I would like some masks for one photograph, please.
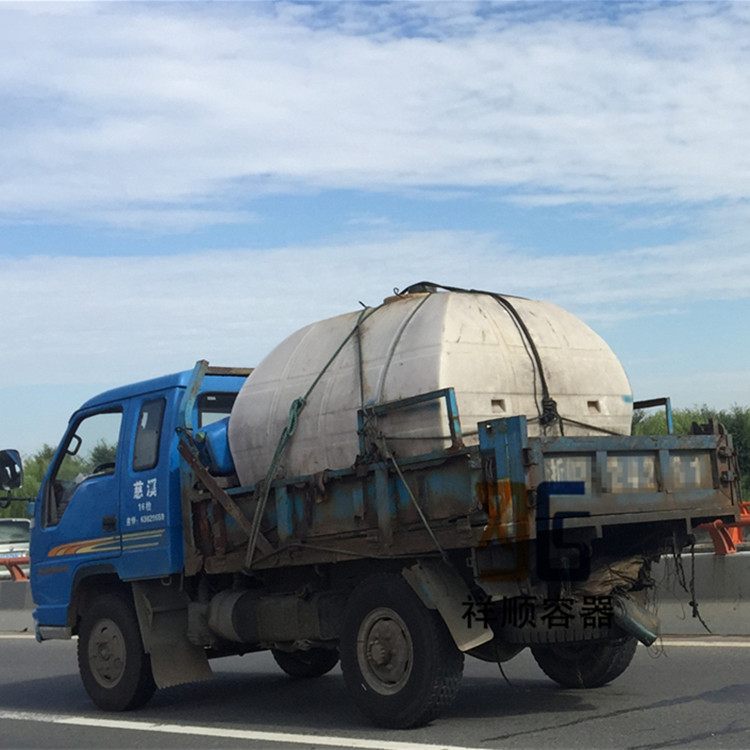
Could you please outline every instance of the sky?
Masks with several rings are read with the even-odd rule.
[[[0,448],[15,447],[28,454],[61,438],[70,415],[83,401],[107,388],[189,368],[202,357],[218,365],[253,366],[294,330],[320,319],[379,303],[394,290],[422,280],[547,300],[579,316],[608,342],[626,369],[636,398],[671,396],[674,407],[750,405],[750,78],[750,3],[714,2],[106,2],[0,3],[0,287],[3,327],[0,378]]]

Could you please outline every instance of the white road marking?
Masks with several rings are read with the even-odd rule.
[[[69,725],[94,728],[142,731],[179,735],[201,736],[268,743],[282,743],[343,748],[352,748],[356,750],[473,750],[465,746],[460,746],[394,741],[375,739],[371,740],[348,737],[233,729],[209,726],[166,724],[141,721],[109,719],[80,716],[54,715],[38,712],[27,712],[0,710],[0,720],[11,720]]]
[[[746,638],[724,638],[719,640],[709,637],[704,638],[699,637],[697,638],[664,638],[655,642],[654,646],[663,645],[666,647],[691,647],[714,648],[750,648],[750,639]]]

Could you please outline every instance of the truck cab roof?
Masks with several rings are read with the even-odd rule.
[[[104,392],[86,401],[78,411],[105,406],[110,403],[118,403],[132,397],[172,388],[186,388],[191,381],[192,369],[177,373],[171,374],[118,387]]]
[[[238,393],[248,376],[253,372],[253,368],[239,367],[214,367],[204,360],[199,360],[193,369],[167,375],[126,385],[106,391],[86,401],[78,411],[88,410],[94,408],[106,407],[108,404],[121,402],[130,398],[143,396],[149,393],[167,390],[173,388],[196,388],[196,394],[209,391],[229,393]]]

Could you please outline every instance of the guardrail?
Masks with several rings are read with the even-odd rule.
[[[28,576],[21,566],[28,566],[30,563],[30,559],[28,555],[14,555],[4,557],[0,556],[0,566],[6,567],[10,573],[12,581],[28,581]]]
[[[737,544],[744,542],[743,529],[750,526],[750,502],[740,502],[740,519],[733,523],[724,523],[720,520],[704,524],[696,528],[707,531],[714,545],[714,554],[720,556],[737,553]]]

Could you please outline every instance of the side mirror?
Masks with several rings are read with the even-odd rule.
[[[23,471],[21,459],[19,452],[15,450],[2,450],[0,453],[0,490],[7,491],[18,489],[22,487],[23,481]]]

